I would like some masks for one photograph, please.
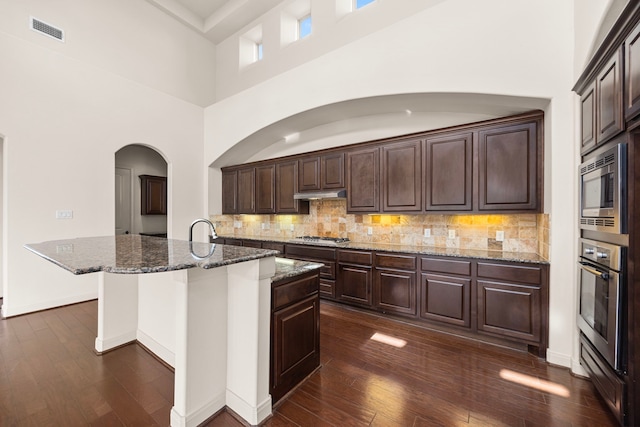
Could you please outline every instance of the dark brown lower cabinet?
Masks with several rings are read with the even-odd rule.
[[[367,307],[372,307],[372,252],[348,250],[338,250],[338,268],[336,288],[336,296],[337,300]]]
[[[320,296],[327,299],[336,299],[336,294],[335,284],[336,280],[336,249],[332,248],[327,248],[313,247],[302,245],[293,245],[287,244],[283,253],[289,258],[324,264],[319,273],[320,279]]]
[[[458,277],[423,273],[421,277],[421,302],[420,317],[424,319],[451,324],[468,328],[471,326],[471,313],[470,308],[471,304],[471,278]]]
[[[394,313],[415,316],[417,313],[417,286],[416,257],[409,255],[375,253],[375,270],[373,296],[374,306],[383,312]]]
[[[539,343],[541,336],[541,292],[540,287],[527,285],[478,280],[477,284],[478,292],[478,329],[484,332],[518,339],[535,343]]]
[[[317,272],[273,283],[272,286],[271,358],[270,393],[274,404],[282,397],[317,368],[320,363],[319,330],[319,277]]]
[[[384,312],[416,315],[416,273],[396,270],[376,269],[374,285],[374,306]]]

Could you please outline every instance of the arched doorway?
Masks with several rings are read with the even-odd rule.
[[[122,148],[115,153],[115,234],[141,234],[167,237],[167,207],[168,201],[166,196],[167,162],[158,152],[146,146],[133,144]]]

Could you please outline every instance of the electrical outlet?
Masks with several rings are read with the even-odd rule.
[[[496,231],[496,241],[500,242],[504,241],[504,231]]]
[[[242,222],[240,221],[234,221],[234,228],[242,228]]]
[[[448,233],[448,238],[453,239],[456,237],[456,231],[454,230],[449,230]]]
[[[73,217],[73,211],[71,210],[56,210],[55,215],[57,220],[58,219],[72,219]]]
[[[427,228],[425,228],[424,231],[424,237],[431,237],[431,229]]]
[[[371,235],[373,234],[373,230],[372,227],[367,227],[367,235]]]
[[[294,224],[290,224],[290,231],[294,231],[295,227],[294,228]]]

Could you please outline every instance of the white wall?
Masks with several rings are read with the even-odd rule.
[[[136,14],[142,2],[94,1],[82,20],[71,11],[85,11],[83,1],[65,2],[65,7],[45,1],[2,0],[0,4],[0,94],[0,134],[5,135],[5,223],[5,271],[3,315],[9,316],[97,297],[97,281],[95,275],[75,276],[25,250],[23,244],[50,240],[114,234],[114,182],[115,152],[126,145],[139,144],[155,147],[168,162],[170,210],[168,216],[168,232],[171,237],[187,239],[189,223],[205,211],[202,196],[205,177],[201,168],[203,129],[203,111],[201,107],[166,94],[164,90],[138,83],[136,73],[145,69],[151,86],[158,83],[153,76],[159,65],[172,66],[183,61],[185,53],[199,48],[184,37],[182,25],[153,19],[153,13],[138,23],[137,38],[146,40],[145,34],[155,35],[161,28],[183,46],[184,53],[173,52],[169,58],[158,59],[151,49],[149,62],[140,61],[129,68],[127,56],[141,46],[130,49],[125,42],[100,47],[115,62],[120,48],[123,53],[119,71],[132,74],[126,77],[96,62],[100,52],[89,54],[65,51],[67,44],[22,31],[29,14],[54,23],[65,16],[71,20],[63,23],[69,39],[81,39],[95,28],[120,16],[123,24],[117,28],[126,34],[133,30],[126,25],[129,13]],[[73,220],[55,220],[56,209],[73,209]],[[66,10],[55,16],[47,16],[55,10]],[[86,24],[74,21],[75,16]],[[138,52],[142,59],[147,52]]]
[[[96,0],[92,1],[72,0],[0,0],[0,31],[46,46],[53,51],[118,75],[133,81],[201,106],[209,105],[214,100],[215,48],[211,42],[144,0]],[[29,29],[29,15],[65,30],[65,44],[51,39],[44,42],[42,35]]]
[[[575,172],[578,160],[575,148],[574,113],[576,98],[571,89],[574,83],[573,62],[573,2],[551,0],[537,1],[535,7],[525,0],[489,0],[481,2],[469,0],[449,0],[437,4],[380,30],[218,102],[205,110],[205,160],[212,164],[235,144],[286,118],[295,117],[298,124],[311,117],[315,108],[348,100],[384,95],[424,93],[426,98],[435,93],[498,95],[533,100],[546,100],[545,111],[546,178],[551,180],[545,187],[546,210],[551,216],[551,284],[549,361],[569,367],[574,356],[573,342],[576,336],[574,303],[575,299],[575,272],[576,208],[574,204]],[[218,52],[218,62],[224,61],[221,48]],[[464,112],[463,103],[455,111]],[[382,135],[388,125],[378,131]],[[324,148],[320,142],[315,148]]]
[[[4,208],[5,204],[4,201],[4,163],[3,159],[4,143],[4,138],[0,134],[0,298],[4,297],[3,296],[4,270],[5,272],[4,261]]]

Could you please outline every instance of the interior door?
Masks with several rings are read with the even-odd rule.
[[[132,214],[131,181],[132,172],[131,169],[115,167],[115,234],[118,235],[131,233]]]

